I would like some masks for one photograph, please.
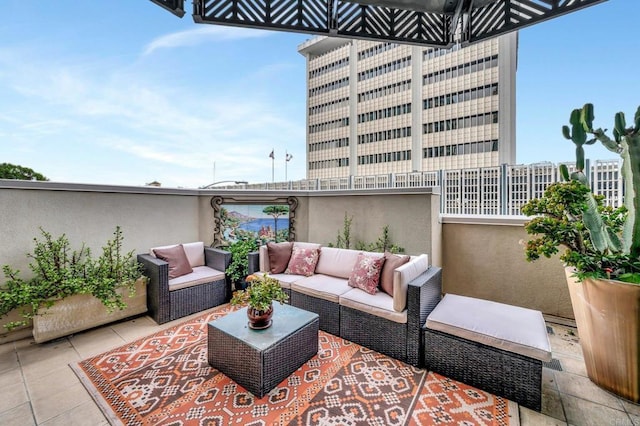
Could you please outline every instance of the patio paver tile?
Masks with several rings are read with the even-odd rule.
[[[24,382],[22,372],[18,365],[13,369],[0,372],[0,389],[4,390],[7,386]]]
[[[88,402],[93,403],[91,397],[81,383],[79,382],[70,386],[66,386],[63,392],[51,392],[40,397],[32,397],[33,410],[38,424],[42,424],[47,421],[81,405]]]
[[[164,326],[158,326],[149,316],[142,316],[126,321],[114,324],[110,326],[118,336],[119,336],[126,342],[130,342],[142,337],[152,334],[161,330]],[[103,349],[108,351],[108,348]]]
[[[105,418],[100,410],[92,400],[84,403],[49,420],[41,423],[44,426],[83,426],[87,425],[98,426],[108,426],[109,422]]]
[[[566,394],[609,407],[618,410],[624,410],[619,398],[614,395],[602,389],[596,385],[586,377],[568,373],[560,373],[556,372],[555,374],[559,390],[561,394]],[[565,413],[568,419],[568,414],[565,406]]]
[[[618,410],[590,401],[585,400],[571,395],[561,394],[562,401],[569,424],[577,426],[602,426],[606,425],[617,426],[633,426],[629,416],[626,412]]]
[[[542,414],[556,419],[562,423],[566,423],[566,418],[560,397],[560,393],[556,390],[547,389],[543,388],[542,407],[541,412]]]
[[[2,398],[0,398],[0,413],[3,413],[7,411],[12,410],[24,404],[29,402],[29,397],[26,390],[25,385],[21,380],[20,382],[13,384],[8,385],[2,388]]]
[[[33,414],[31,408],[31,404],[27,402],[17,406],[10,410],[0,413],[0,424],[4,426],[34,426],[36,425]]]
[[[554,373],[554,371],[548,368],[543,367],[542,372],[542,387],[543,391],[548,390],[554,391],[558,392],[558,389]]]
[[[635,404],[629,401],[622,399],[620,399],[621,402],[626,412],[632,415],[639,416],[640,416],[640,406],[639,404]]]
[[[76,350],[70,343],[68,339],[66,339],[40,345],[34,344],[28,347],[18,350],[18,358],[23,371],[24,375],[27,380],[40,378],[47,375],[60,368],[66,368],[69,363],[75,361],[80,361],[81,359]]]
[[[4,349],[0,353],[0,373],[12,370],[19,367],[18,359],[16,353],[13,349],[12,344],[8,344],[4,345],[0,345],[0,348]]]
[[[564,426],[568,424],[565,422],[549,416],[529,409],[524,407],[520,407],[520,424],[523,426]]]
[[[582,376],[587,377],[587,373],[584,361],[582,358],[575,357],[569,356],[565,354],[554,354],[554,358],[557,358],[560,362],[564,373],[565,372],[575,374]]]
[[[79,354],[80,359],[85,359],[96,355],[126,343],[126,342],[112,327],[104,327],[77,334],[69,338],[70,342]]]

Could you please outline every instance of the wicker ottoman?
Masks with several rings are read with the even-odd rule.
[[[318,353],[318,341],[319,319],[318,315],[289,305],[274,305],[273,325],[265,330],[249,330],[246,308],[231,313],[208,324],[208,361],[211,366],[217,369],[256,396],[261,398],[311,358]]]
[[[439,303],[429,316],[423,329],[425,342],[424,360],[426,368],[447,377],[511,400],[533,410],[541,411],[542,362],[551,361],[551,351],[543,317],[539,311],[468,297],[447,294]]]

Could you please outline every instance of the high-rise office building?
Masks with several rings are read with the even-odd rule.
[[[515,163],[515,77],[517,58],[517,32],[464,47],[454,46],[448,50],[384,42],[374,42],[326,37],[316,37],[300,45],[298,51],[307,58],[307,175],[309,179],[462,168],[495,166]]]

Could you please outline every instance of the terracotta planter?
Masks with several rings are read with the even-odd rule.
[[[271,326],[272,322],[273,311],[273,307],[271,304],[266,311],[261,311],[251,307],[247,307],[247,315],[249,319],[248,325],[252,329],[260,330],[265,329]]]
[[[53,306],[41,312],[33,318],[33,335],[35,342],[39,343],[54,339],[143,313],[147,311],[146,294],[146,282],[142,278],[136,282],[136,291],[135,296],[129,298],[129,292],[125,287],[118,290],[123,296],[123,300],[127,306],[124,310],[117,309],[109,313],[100,300],[91,295],[75,295],[55,302]]]
[[[640,286],[613,280],[595,280],[589,279],[577,283],[571,268],[565,268],[566,275],[588,376],[595,384],[635,403],[640,402],[640,370],[639,366],[640,338]]]

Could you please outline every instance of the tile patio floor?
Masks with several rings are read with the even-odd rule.
[[[184,321],[185,318],[159,326],[149,317],[144,316],[109,325],[48,343],[36,345],[31,338],[0,345],[0,425],[6,426],[47,425],[108,425],[107,421],[68,365],[94,355]],[[640,406],[620,399],[594,385],[587,377],[575,328],[547,321],[554,359],[558,360],[562,371],[551,368],[543,368],[543,406],[541,414],[520,406],[519,413],[520,425],[574,425],[615,426],[640,425]]]

